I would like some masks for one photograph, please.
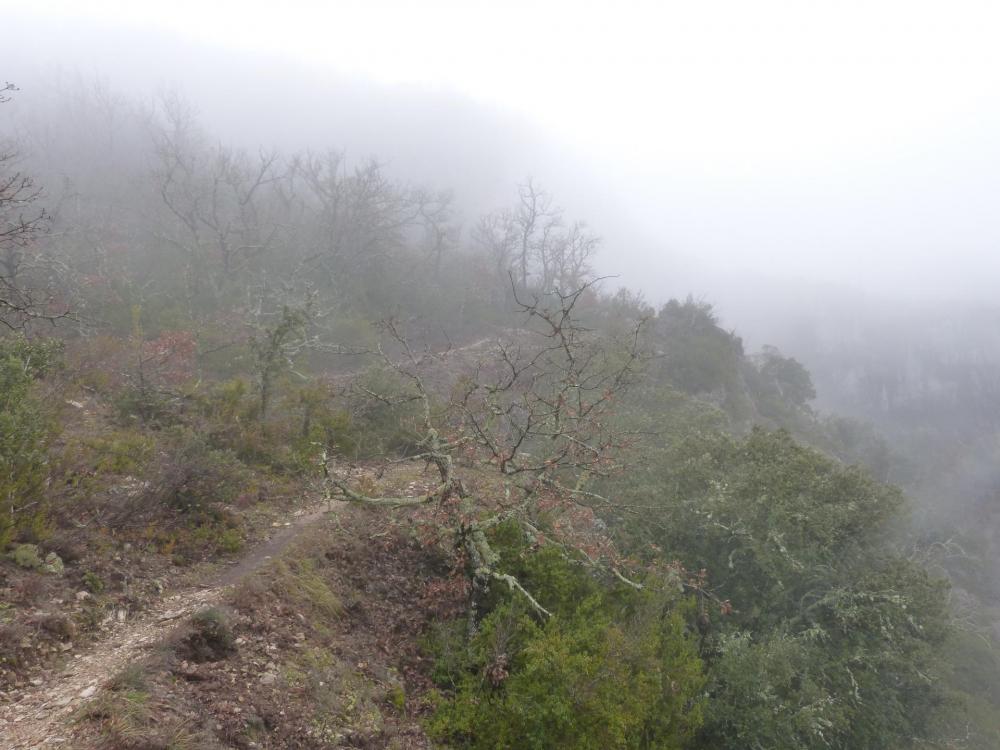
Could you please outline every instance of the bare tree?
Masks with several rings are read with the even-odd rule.
[[[578,288],[591,273],[590,260],[598,246],[598,239],[588,231],[584,223],[575,223],[566,227],[562,210],[554,205],[551,195],[529,179],[518,187],[518,202],[514,208],[502,210],[485,217],[478,224],[473,235],[478,244],[484,248],[493,262],[498,277],[502,278],[512,273],[521,290],[535,289],[547,293],[557,290],[565,291]]]
[[[0,325],[13,329],[22,327],[34,320],[54,321],[66,315],[66,310],[54,310],[54,297],[51,285],[47,283],[52,270],[39,253],[35,252],[37,239],[49,228],[49,215],[39,204],[42,194],[32,177],[19,170],[17,152],[11,143],[0,144]],[[0,104],[10,100],[8,93],[18,90],[9,82],[0,87]]]
[[[422,227],[424,236],[423,245],[431,263],[435,280],[440,280],[443,259],[448,250],[455,246],[458,240],[459,230],[454,221],[451,206],[452,195],[445,192],[434,193],[426,190],[415,190],[412,195],[419,209],[419,222]]]
[[[483,216],[473,231],[473,238],[486,253],[492,263],[494,274],[498,280],[512,272],[514,255],[518,240],[512,213],[508,209]]]
[[[269,198],[263,194],[267,188],[286,178],[287,172],[276,152],[261,150],[255,155],[217,145],[212,147],[206,145],[200,135],[191,112],[178,98],[166,98],[163,103],[163,122],[153,126],[156,163],[154,173],[160,198],[181,231],[168,234],[174,245],[184,250],[191,261],[199,265],[207,261],[218,292],[235,280],[253,261],[271,248],[281,223],[268,215]]]
[[[635,379],[641,358],[639,345],[640,319],[628,340],[610,341],[581,325],[575,309],[593,290],[594,280],[571,291],[516,301],[525,321],[517,340],[500,341],[450,387],[451,397],[439,406],[433,386],[434,369],[452,370],[451,352],[416,351],[396,323],[385,324],[388,346],[378,347],[383,363],[407,384],[402,392],[394,395],[368,390],[369,397],[390,404],[418,404],[420,426],[416,453],[406,459],[424,461],[436,467],[438,484],[420,497],[371,497],[359,491],[324,457],[325,478],[330,496],[378,506],[403,507],[432,504],[448,509],[471,577],[470,627],[475,627],[480,601],[492,581],[501,582],[525,597],[541,618],[550,614],[515,578],[502,572],[486,535],[489,528],[507,520],[520,524],[528,534],[540,539],[539,518],[541,511],[561,517],[561,530],[550,530],[551,540],[577,559],[624,580],[610,546],[594,521],[593,507],[611,502],[588,488],[590,479],[606,476],[620,469],[619,457],[635,436],[614,428],[614,404]],[[474,497],[462,475],[486,471],[500,487],[491,497]]]
[[[411,188],[392,182],[376,160],[368,160],[349,170],[343,155],[337,151],[320,155],[305,153],[293,161],[292,176],[303,188],[296,191],[312,218],[312,229],[306,263],[321,270],[333,286],[348,287],[359,279],[383,273],[392,261],[398,261],[409,243],[422,238],[436,273],[455,231],[451,219],[449,194]]]

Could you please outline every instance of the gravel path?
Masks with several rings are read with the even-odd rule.
[[[52,673],[43,684],[3,696],[7,702],[0,706],[0,747],[4,750],[27,750],[36,748],[67,747],[71,734],[68,724],[70,716],[128,664],[142,657],[144,651],[162,640],[175,626],[200,609],[221,601],[226,589],[255,571],[275,556],[280,555],[303,529],[321,518],[328,510],[324,507],[297,511],[289,521],[237,563],[203,584],[168,594],[134,619],[116,623],[95,642],[74,657],[61,671]]]

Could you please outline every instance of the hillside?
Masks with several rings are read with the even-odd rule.
[[[900,454],[866,422],[819,412],[811,373],[773,347],[748,353],[737,333],[722,329],[710,305],[690,298],[657,306],[594,275],[600,240],[533,179],[513,187],[511,203],[463,226],[447,193],[399,181],[377,160],[355,162],[336,151],[288,153],[230,148],[205,131],[181,97],[166,96],[152,109],[80,93],[75,129],[49,133],[53,150],[1,160],[0,333],[0,546],[0,731],[15,747],[198,748],[451,747],[458,748],[993,748],[1000,737],[1000,668],[983,603],[950,596],[959,572],[951,540],[912,529],[907,495],[892,483]]]

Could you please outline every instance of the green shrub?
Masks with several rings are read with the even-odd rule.
[[[685,622],[691,606],[666,589],[637,591],[622,585],[610,586],[598,582],[552,547],[533,553],[507,545],[498,545],[522,582],[555,616],[540,623],[519,596],[500,595],[471,642],[464,648],[452,640],[463,637],[458,627],[433,644],[438,657],[437,679],[443,690],[427,729],[447,747],[485,748],[554,748],[603,750],[613,748],[681,748],[701,723],[701,663]]]
[[[348,409],[352,416],[348,431],[341,437],[349,437],[350,445],[334,445],[337,453],[348,453],[351,448],[359,456],[383,455],[387,453],[401,454],[417,450],[417,443],[422,436],[420,429],[421,412],[418,402],[412,399],[412,385],[391,370],[376,367],[371,369],[359,378],[357,391],[349,398]],[[370,397],[371,393],[378,394],[379,398]]]
[[[22,337],[0,339],[0,550],[18,534],[27,531],[36,539],[45,525],[44,485],[49,473],[47,446],[53,428],[40,403],[33,396],[34,380],[47,374],[56,366],[59,347],[49,342],[29,342]]]
[[[28,339],[22,335],[16,335],[5,338],[0,338],[0,358],[5,360],[14,359],[20,363],[25,373],[32,379],[40,379],[62,368],[64,346],[62,342],[54,339]]]
[[[246,580],[237,587],[234,600],[239,609],[246,611],[258,609],[265,602],[279,602],[302,614],[309,626],[321,632],[327,629],[332,622],[340,619],[344,612],[344,606],[324,575],[323,566],[330,563],[322,556],[326,548],[323,538],[309,539],[299,545],[295,554],[284,556]]]
[[[213,449],[203,437],[189,430],[183,429],[173,433],[168,440],[168,452],[161,455],[155,478],[151,485],[151,491],[156,499],[165,506],[186,513],[201,511],[218,504],[229,503],[245,488],[251,477],[246,467],[231,451]]]
[[[152,457],[155,444],[150,437],[137,432],[121,430],[111,435],[89,438],[85,444],[94,454],[94,468],[99,473],[109,473],[124,476],[140,472]]]
[[[252,411],[254,404],[248,399],[249,387],[246,381],[241,378],[234,378],[217,384],[204,396],[200,397],[200,405],[202,413],[214,421],[223,422],[230,422],[248,418]]]
[[[717,601],[703,600],[704,648],[711,700],[704,725],[693,747],[715,749],[756,747],[786,750],[805,748],[903,747],[914,737],[927,737],[942,699],[936,655],[948,630],[944,584],[894,550],[888,530],[906,500],[898,489],[875,481],[861,469],[844,465],[797,443],[786,433],[755,429],[743,439],[718,433],[692,434],[670,445],[661,455],[651,454],[616,487],[622,505],[641,504],[648,509],[623,530],[637,549],[664,548],[691,570],[705,570]]]
[[[102,578],[97,574],[92,571],[86,571],[82,578],[83,584],[89,592],[96,594],[103,592],[105,584]]]
[[[119,420],[124,424],[132,424],[137,420],[144,424],[163,426],[175,424],[180,420],[177,410],[178,402],[175,396],[153,386],[129,384],[116,393],[112,401],[112,405]]]
[[[240,551],[243,547],[244,541],[243,536],[239,529],[233,528],[229,528],[224,530],[219,534],[216,545],[219,552],[228,554],[232,554]]]
[[[22,568],[34,570],[39,568],[44,564],[37,545],[31,544],[19,544],[10,552],[10,557],[15,564]]]

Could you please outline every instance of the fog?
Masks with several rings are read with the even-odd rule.
[[[546,4],[541,9],[515,4],[498,13],[487,4],[351,3],[318,11],[292,2],[279,16],[264,5],[175,3],[160,7],[149,4],[40,2],[5,14],[5,75],[25,89],[21,101],[28,107],[34,78],[55,73],[103,79],[113,87],[144,97],[174,87],[195,103],[211,129],[229,141],[294,148],[338,146],[351,154],[377,154],[401,176],[451,187],[475,210],[501,200],[513,182],[530,174],[550,188],[573,215],[585,217],[606,240],[601,267],[655,299],[690,291],[715,301],[727,319],[742,319],[747,288],[830,284],[896,300],[992,301],[1000,226],[992,214],[1000,188],[1000,53],[993,43],[999,12],[988,3],[932,4],[895,3],[822,5],[806,9],[797,3],[637,4],[624,13],[605,5]]]
[[[13,405],[0,451],[0,554],[16,542],[26,564],[0,556],[0,594],[23,596],[22,623],[0,618],[0,643],[27,649],[20,627],[41,633],[27,571],[52,529],[92,539],[85,523],[171,566],[240,552],[242,515],[288,512],[267,493],[333,503],[423,514],[456,583],[413,582],[467,601],[444,619],[476,638],[488,583],[504,581],[544,635],[551,613],[489,547],[510,521],[522,564],[553,541],[589,581],[653,594],[618,570],[650,563],[641,575],[676,577],[691,607],[675,624],[695,667],[681,714],[702,698],[708,707],[691,726],[696,747],[894,747],[935,737],[926,746],[992,748],[1000,741],[1000,345],[1000,6],[990,2],[601,1],[371,0],[256,2],[0,1],[0,402]],[[470,664],[448,666],[447,700],[491,686],[487,706],[527,672],[499,643],[471,650],[495,655],[479,680]],[[0,660],[0,679],[45,688],[33,661]],[[44,591],[79,609],[106,586],[93,570],[77,577],[88,591]],[[658,702],[633,737],[674,720]],[[147,538],[126,543],[134,499]],[[482,717],[454,737],[493,739]],[[184,523],[179,537],[152,537],[157,524]],[[213,548],[174,550],[185,533]],[[383,476],[406,490],[381,498]],[[396,555],[372,544],[373,565]],[[529,704],[560,690],[533,687]],[[441,485],[419,489],[436,468]]]
[[[994,43],[1000,12],[989,3],[931,4],[894,2],[805,5],[789,2],[687,4],[636,3],[621,11],[608,4],[507,4],[502,11],[486,3],[347,3],[317,10],[309,3],[288,3],[279,15],[269,4],[232,3],[152,5],[108,1],[86,4],[41,2],[5,10],[3,75],[22,89],[3,115],[14,130],[30,131],[64,92],[95,87],[148,104],[175,91],[192,104],[207,131],[229,144],[283,151],[342,149],[350,160],[376,156],[396,178],[452,193],[465,232],[479,215],[508,203],[517,183],[531,176],[603,238],[596,268],[655,303],[688,295],[713,303],[724,324],[737,330],[751,349],[773,343],[813,368],[821,403],[863,415],[864,406],[845,399],[830,358],[837,349],[842,365],[883,354],[885,341],[917,341],[930,319],[945,317],[977,353],[991,344],[989,331],[960,323],[993,309],[1000,270],[1000,222],[995,217],[1000,188],[1000,51]]]

